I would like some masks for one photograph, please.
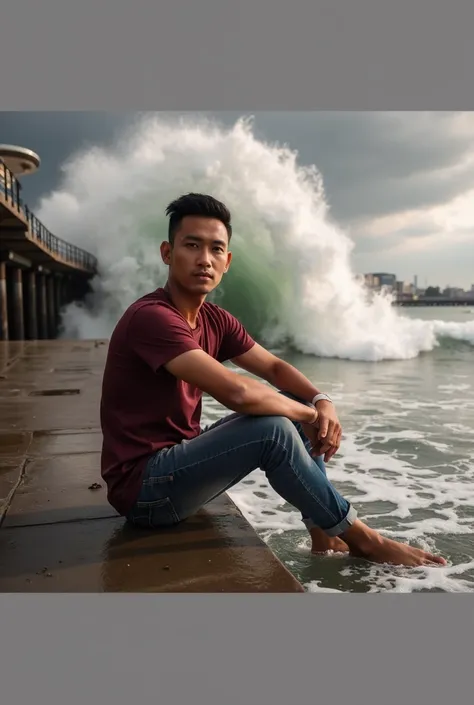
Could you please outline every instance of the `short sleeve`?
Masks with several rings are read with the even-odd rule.
[[[218,353],[217,359],[221,362],[235,358],[249,351],[255,345],[255,341],[248,333],[242,324],[232,315],[221,308],[221,313],[223,317],[223,324],[224,332],[221,344]]]
[[[177,312],[165,306],[147,305],[135,311],[129,323],[127,334],[127,340],[131,350],[156,372],[161,367],[165,365],[173,359],[186,352],[201,348],[194,338],[190,329],[184,320]]]

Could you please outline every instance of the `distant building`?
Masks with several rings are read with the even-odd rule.
[[[396,283],[397,279],[395,274],[383,273],[374,273],[374,277],[378,279],[380,287],[388,287],[393,289],[396,287]]]
[[[378,282],[374,282],[374,275],[370,274],[365,274],[364,277],[365,284],[368,288],[372,289],[378,286]]]
[[[443,292],[442,291],[444,297],[445,296],[452,299],[455,298],[460,298],[464,297],[466,293],[462,288],[452,287],[446,287]]]
[[[390,292],[397,291],[397,278],[395,274],[385,273],[369,273],[365,275],[365,282],[367,287],[372,290],[375,291],[385,290]]]

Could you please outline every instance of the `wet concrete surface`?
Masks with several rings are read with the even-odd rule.
[[[99,431],[91,432],[87,431],[83,432],[77,431],[73,433],[69,431],[64,432],[50,433],[42,434],[36,432],[29,448],[29,457],[50,457],[56,455],[69,455],[79,453],[101,452],[102,443],[102,435]]]
[[[32,434],[29,432],[14,432],[12,433],[0,431],[0,460],[3,458],[22,458],[27,452],[32,440]]]
[[[264,544],[228,497],[223,495],[183,524],[170,530],[149,531],[129,526],[107,502],[105,486],[100,476],[100,452],[102,439],[99,421],[99,404],[102,372],[107,350],[105,341],[35,341],[27,343],[0,343],[0,550],[0,592],[302,592],[303,588]]]
[[[104,486],[98,474],[100,463],[100,454],[96,453],[70,454],[37,459],[31,458],[27,462],[21,483],[15,493],[3,523],[4,528],[18,526],[33,525],[74,520],[93,519],[117,516],[116,512],[107,502]],[[102,485],[94,490],[88,489],[95,484]]]
[[[4,515],[7,508],[12,498],[15,489],[20,480],[24,466],[24,462],[20,462],[6,459],[2,460],[0,458],[0,518]]]

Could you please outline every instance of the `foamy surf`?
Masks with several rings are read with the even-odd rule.
[[[298,512],[286,503],[272,488],[261,470],[257,470],[228,492],[244,515],[269,545],[287,559],[287,566],[299,575],[309,592],[416,592],[423,591],[474,592],[474,562],[473,558],[474,528],[474,452],[472,448],[473,426],[448,421],[452,413],[446,400],[424,401],[408,395],[393,377],[390,388],[367,390],[365,401],[367,413],[356,414],[361,402],[360,394],[345,392],[342,382],[327,387],[337,404],[344,429],[344,436],[340,452],[328,465],[328,475],[342,493],[357,507],[360,518],[386,536],[437,553],[440,549],[448,561],[448,566],[416,569],[374,565],[336,554],[323,558],[310,556],[310,542]],[[471,418],[474,401],[471,384],[440,384],[439,394],[449,397],[462,391],[464,396],[455,401],[454,408],[461,421]],[[226,412],[216,401],[206,398],[204,406],[204,423],[211,423]],[[303,579],[309,573],[326,576],[311,580]],[[324,377],[324,368],[318,373]],[[380,372],[378,380],[386,373]]]

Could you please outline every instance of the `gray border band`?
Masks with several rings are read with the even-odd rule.
[[[205,705],[282,705],[323,702],[332,705],[350,702],[359,705],[441,705],[450,702],[468,702],[471,688],[472,652],[472,600],[467,596],[344,596],[307,594],[282,596],[272,595],[65,596],[4,596],[1,602],[2,638],[1,668],[2,693],[8,705],[23,705],[28,702],[76,705],[142,702],[144,696],[151,702],[179,705],[190,702]]]
[[[3,109],[18,110],[93,109],[230,110],[364,110],[463,109],[472,101],[472,7],[469,2],[435,3],[425,0],[382,3],[378,0],[325,0],[287,3],[261,2],[220,3],[216,0],[202,0],[198,3],[174,3],[135,2],[129,6],[109,0],[109,11],[104,10],[105,2],[84,2],[66,7],[60,0],[44,0],[40,3],[19,0],[3,9],[0,27],[1,102]]]

